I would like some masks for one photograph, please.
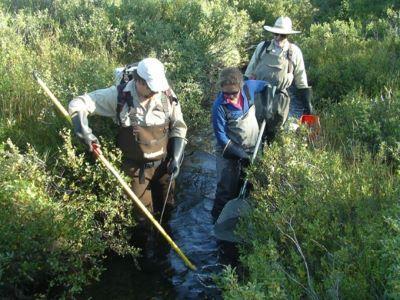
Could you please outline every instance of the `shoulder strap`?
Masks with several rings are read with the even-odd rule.
[[[258,52],[257,63],[261,58],[262,57],[264,50],[267,54],[268,51],[267,48],[270,46],[271,42],[270,40],[266,40],[266,42],[265,40],[261,48],[259,54]]]
[[[167,91],[162,92],[161,101],[163,106],[163,110],[166,117],[166,119],[170,120],[169,119],[170,117],[169,106],[170,103],[172,105],[173,102],[178,102],[178,100],[174,93],[173,93],[171,89],[165,90]],[[168,103],[169,101],[169,104]]]
[[[169,102],[168,96],[164,93],[162,93],[161,98],[162,105],[163,107],[163,111],[165,115],[165,119],[168,120],[169,120],[170,116],[169,109],[168,100]]]
[[[288,71],[288,73],[293,73],[294,69],[293,54],[293,48],[292,43],[289,43],[289,48],[287,52],[287,58],[289,62]]]
[[[243,88],[244,92],[249,103],[249,106],[254,103],[253,99],[251,97],[249,87],[245,84]]]
[[[231,112],[225,105],[221,105],[223,109],[227,120],[231,118],[232,116]]]
[[[132,107],[133,105],[133,98],[130,92],[125,92],[123,91],[127,84],[127,82],[124,82],[117,86],[118,95],[117,98],[117,105],[116,112],[117,122],[119,126],[122,123],[120,115],[124,105],[125,105],[125,103],[129,106],[127,107]]]

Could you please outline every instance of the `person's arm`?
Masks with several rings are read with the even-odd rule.
[[[244,75],[249,79],[255,79],[255,73],[254,73],[257,66],[257,59],[261,50],[262,46],[264,42],[262,42],[258,44],[253,54],[247,67]]]
[[[116,112],[118,92],[116,87],[112,85],[112,87],[101,89],[79,96],[75,98],[69,103],[68,110],[71,116],[75,113],[79,111],[87,113],[88,115],[93,114],[109,117],[116,117]]]
[[[301,50],[296,46],[295,66],[294,71],[294,78],[295,84],[297,88],[297,96],[299,100],[302,104],[304,109],[304,114],[313,114],[314,112],[312,101],[312,89],[308,85],[307,77],[305,67],[303,56]]]
[[[214,132],[217,142],[220,146],[224,148],[227,144],[229,141],[229,139],[226,133],[226,124],[225,113],[222,106],[221,106],[219,101],[217,100],[216,100],[213,105],[212,112],[212,121]]]
[[[293,55],[294,65],[294,71],[293,71],[295,86],[299,89],[307,88],[308,87],[308,83],[307,78],[305,67],[303,56],[301,51],[297,46],[292,50],[294,51]]]
[[[93,144],[96,144],[97,152],[101,152],[98,148],[100,147],[97,137],[93,134],[88,122],[88,115],[92,114],[96,114],[104,116],[115,117],[116,113],[117,99],[118,94],[116,87],[110,87],[110,88],[99,90],[79,96],[73,99],[69,104],[68,110],[71,118],[75,133],[87,146],[90,151],[93,151]]]
[[[178,101],[172,101],[171,107],[172,111],[170,121],[171,121],[167,153],[168,164],[167,165],[167,172],[174,180],[179,174],[180,170],[180,166],[183,160],[184,154],[184,150],[188,141],[186,139],[187,127],[183,117],[180,104]]]
[[[223,147],[222,156],[227,159],[231,159],[248,160],[249,156],[243,148],[242,146],[237,144],[230,140],[226,133],[226,124],[225,113],[222,106],[218,103],[220,102],[216,100],[214,103],[212,111],[212,119],[215,136],[219,145]]]
[[[176,101],[173,101],[171,107],[172,105],[172,112],[170,118],[171,123],[170,128],[169,138],[177,137],[178,138],[185,138],[186,136],[187,130],[187,126],[183,118],[183,116],[180,103]]]

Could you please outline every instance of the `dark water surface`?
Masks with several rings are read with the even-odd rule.
[[[158,265],[145,268],[141,271],[136,268],[133,259],[114,256],[108,257],[104,265],[107,269],[101,277],[100,281],[87,288],[83,295],[84,299],[144,299],[217,299],[219,293],[211,279],[211,273],[220,271],[221,267],[218,263],[218,250],[217,243],[213,235],[213,226],[210,212],[212,207],[216,186],[216,175],[215,156],[209,153],[201,151],[196,151],[185,157],[177,183],[178,187],[178,192],[176,196],[176,207],[169,222],[171,230],[170,234],[175,242],[196,267],[197,271],[189,271],[181,260],[172,249],[167,256],[167,261]]]
[[[115,256],[112,255],[105,260],[105,266],[107,269],[102,275],[99,282],[97,282],[87,288],[79,299],[89,299],[89,298],[102,300],[111,299],[115,300],[136,299],[176,299],[177,297],[173,287],[170,281],[165,273],[165,269],[159,267],[147,268],[142,270],[138,270],[132,258]]]
[[[205,299],[214,298],[219,294],[217,290],[210,280],[211,273],[221,270],[218,264],[218,251],[217,242],[213,234],[213,221],[211,215],[211,211],[216,188],[216,157],[208,152],[196,151],[186,157],[182,167],[182,172],[179,179],[179,191],[177,195],[177,206],[171,217],[170,223],[172,234],[176,243],[181,246],[184,252],[192,261],[197,267],[197,271],[188,271],[183,262],[175,253],[171,251],[169,256],[172,267],[175,271],[172,280],[178,299]]]

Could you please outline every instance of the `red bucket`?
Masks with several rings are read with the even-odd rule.
[[[315,115],[302,115],[300,118],[300,123],[302,124],[306,124],[310,126],[311,127],[317,125],[315,126],[319,126],[320,122],[319,121],[319,117]]]
[[[317,137],[320,131],[321,126],[320,125],[320,120],[318,116],[314,115],[302,115],[299,120],[300,124],[306,124],[309,129],[309,136],[310,140],[315,140]]]

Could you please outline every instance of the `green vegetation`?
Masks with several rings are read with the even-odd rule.
[[[3,0],[0,4],[0,142],[0,296],[15,298],[29,297],[70,298],[102,272],[101,257],[108,250],[135,257],[139,251],[128,245],[135,222],[131,215],[132,204],[115,185],[114,179],[85,155],[81,146],[72,141],[65,122],[32,78],[31,70],[38,70],[42,78],[65,106],[74,96],[112,84],[114,68],[152,55],[165,62],[168,76],[182,104],[190,135],[195,135],[209,127],[210,110],[218,71],[225,66],[244,66],[253,52],[247,48],[270,36],[261,29],[264,23],[272,24],[279,15],[288,14],[302,34],[291,37],[302,48],[323,130],[315,146],[309,145],[301,135],[285,134],[265,152],[261,162],[248,174],[254,185],[252,196],[256,208],[239,231],[248,242],[242,246],[242,262],[247,271],[239,280],[235,270],[227,269],[219,283],[227,299],[324,298],[400,298],[399,186],[400,134],[397,118],[400,112],[399,72],[400,68],[400,6],[393,1],[339,0],[263,1],[259,0],[177,1],[148,0],[144,1],[78,0],[17,1]],[[91,123],[111,161],[118,167],[121,155],[112,149],[116,129],[110,120],[92,118]]]
[[[63,295],[67,297],[81,291],[83,286],[100,275],[102,270],[101,263],[102,254],[109,248],[119,254],[136,256],[138,250],[129,245],[130,234],[129,229],[133,228],[132,203],[123,197],[122,191],[114,188],[115,184],[114,178],[105,170],[97,165],[88,163],[84,155],[78,155],[72,145],[69,133],[64,135],[64,146],[59,150],[57,164],[48,172],[48,161],[44,161],[30,146],[24,155],[9,141],[0,151],[0,166],[2,171],[0,176],[0,295],[12,295],[20,299],[33,294],[37,297],[45,296],[49,298]],[[119,153],[108,152],[110,160],[116,162]]]
[[[242,248],[242,261],[245,267],[249,269],[249,277],[240,285],[232,270],[226,270],[223,285],[227,289],[225,294],[228,299],[280,299],[308,297],[313,299],[324,298],[365,299],[386,297],[394,299],[400,297],[400,282],[398,253],[400,249],[399,230],[399,195],[400,173],[391,173],[387,166],[385,153],[378,152],[374,158],[359,147],[352,148],[353,157],[344,159],[340,154],[326,149],[311,149],[306,140],[297,136],[285,135],[264,152],[263,160],[252,169],[250,176],[254,185],[252,197],[257,209],[243,222],[240,232],[248,242]]]

